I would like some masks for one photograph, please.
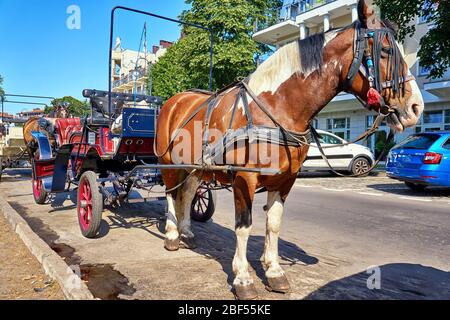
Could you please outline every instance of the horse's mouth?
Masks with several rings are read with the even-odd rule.
[[[405,128],[399,119],[399,115],[397,110],[394,109],[394,112],[390,113],[388,117],[386,118],[388,125],[395,129],[395,130],[399,132],[403,132]]]

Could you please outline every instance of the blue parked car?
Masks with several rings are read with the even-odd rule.
[[[386,164],[386,172],[389,177],[399,180],[404,181],[407,186],[415,191],[422,190],[427,186],[441,186],[450,187],[450,131],[441,131],[439,132],[428,132],[416,134],[410,136],[400,143],[393,147],[388,156]]]

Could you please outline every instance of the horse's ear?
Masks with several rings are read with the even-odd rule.
[[[379,10],[375,5],[373,0],[359,0],[358,3],[358,16],[360,21],[364,24],[366,28],[373,29],[379,28],[383,26],[379,17]]]

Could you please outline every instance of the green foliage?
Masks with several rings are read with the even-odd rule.
[[[427,17],[427,23],[431,23],[432,27],[428,31],[420,40],[420,49],[418,53],[421,66],[430,68],[429,78],[437,78],[442,77],[445,72],[450,66],[450,1],[446,0],[376,0],[376,3],[380,8],[384,18],[396,23],[399,27],[399,40],[403,40],[406,36],[410,36],[414,34],[416,29],[415,20],[417,16]]]
[[[270,48],[258,44],[252,40],[251,35],[257,22],[266,19],[273,19],[274,15],[266,14],[274,11],[283,4],[281,0],[186,0],[186,3],[191,5],[191,9],[181,12],[180,19],[185,22],[199,24],[210,28],[214,35],[214,72],[213,85],[214,89],[221,88],[242,76],[246,76],[256,68],[255,60],[258,56],[269,52]],[[209,69],[209,32],[188,26],[182,28],[182,38],[176,42],[151,70],[153,94],[161,96],[166,99],[178,92],[191,88],[199,88],[208,89]]]
[[[84,102],[70,96],[66,96],[64,97],[55,99],[51,101],[52,106],[47,106],[43,111],[47,114],[54,110],[55,107],[62,104],[67,103],[69,104],[69,114],[75,116],[82,116],[86,115],[90,112],[90,108],[89,104],[86,99]]]
[[[3,78],[0,74],[0,97],[3,97],[5,93],[2,87],[3,82]]]
[[[377,158],[383,151],[386,145],[387,139],[387,133],[384,131],[380,131],[376,133],[375,138],[376,136],[375,153],[375,157]],[[385,153],[384,157],[386,157],[388,153],[395,145],[395,141],[393,141],[387,145],[386,153]]]

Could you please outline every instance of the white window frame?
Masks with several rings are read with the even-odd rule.
[[[331,117],[326,119],[326,131],[333,133],[334,135],[338,135],[336,133],[344,132],[344,137],[342,139],[346,140],[350,140],[351,134],[351,117],[347,116],[344,116],[340,117]],[[345,119],[345,127],[343,128],[335,128],[335,120],[337,119]],[[331,130],[328,126],[328,123],[331,119]]]

